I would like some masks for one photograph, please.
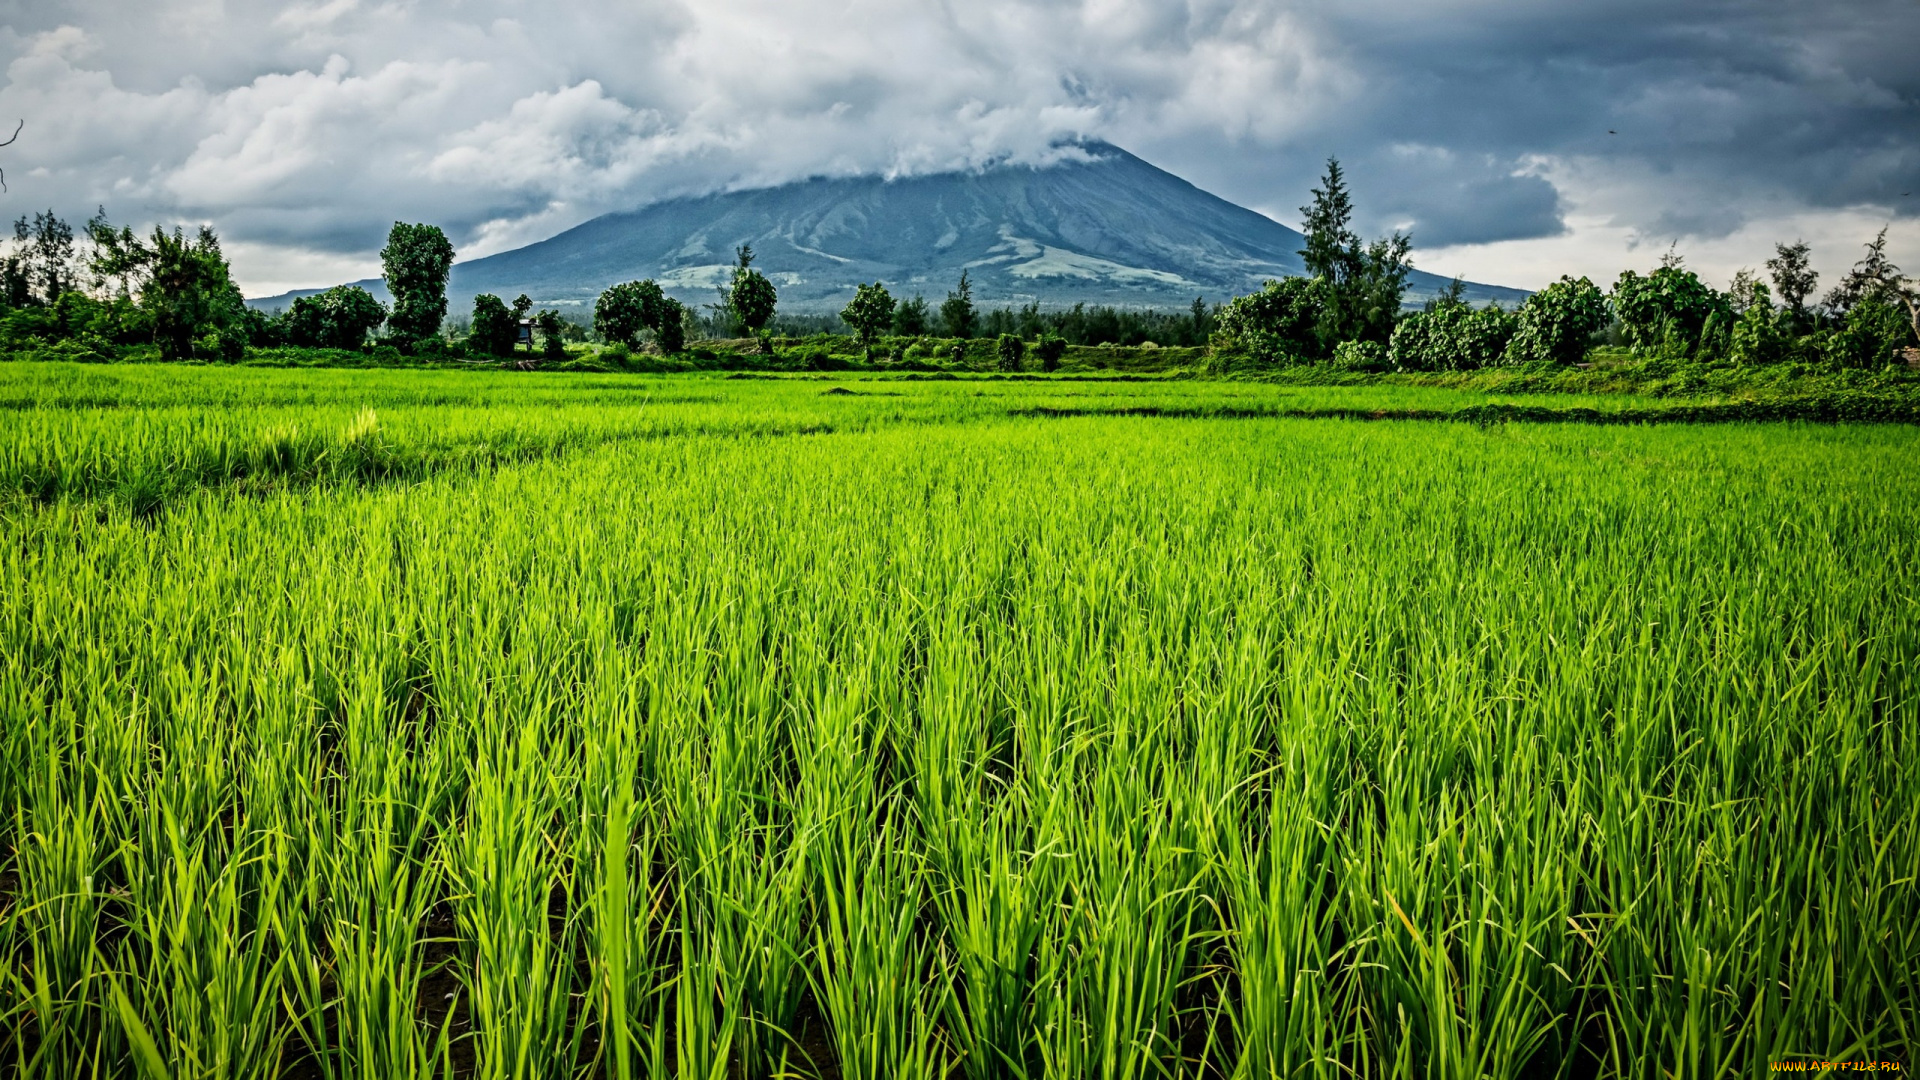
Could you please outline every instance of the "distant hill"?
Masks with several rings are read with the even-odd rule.
[[[1197,295],[1213,302],[1255,290],[1267,279],[1303,273],[1300,232],[1219,198],[1108,143],[1089,143],[1090,161],[1035,167],[1013,165],[890,180],[878,177],[807,180],[770,188],[662,201],[636,210],[604,215],[544,241],[454,266],[449,285],[451,313],[466,313],[476,293],[529,294],[539,305],[590,310],[599,292],[615,282],[652,277],[684,302],[708,304],[730,271],[737,244],[752,243],[759,268],[778,285],[782,311],[837,312],[859,283],[879,280],[900,298],[922,293],[936,306],[966,268],[979,305],[1037,303],[1050,308],[1081,302],[1139,307],[1186,307]],[[1470,283],[1469,300],[1519,302],[1525,290]],[[1448,280],[1416,270],[1409,279],[1410,300],[1433,294]],[[302,290],[249,302],[268,309],[320,290]],[[356,283],[386,298],[378,279]]]

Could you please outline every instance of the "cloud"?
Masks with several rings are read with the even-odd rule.
[[[1912,0],[1846,0],[1818,7],[1752,0],[1609,0],[1574,6],[1535,0],[1443,0],[1413,8],[1383,0],[781,0],[610,0],[534,8],[497,0],[326,0],[239,6],[212,0],[0,0],[0,115],[28,119],[22,141],[0,153],[18,208],[51,206],[77,219],[103,203],[117,221],[212,221],[229,240],[240,277],[255,291],[366,264],[394,219],[437,221],[468,256],[517,246],[604,212],[674,195],[866,172],[902,175],[1056,156],[1063,138],[1104,137],[1231,199],[1292,223],[1327,154],[1346,162],[1365,231],[1411,230],[1424,269],[1451,258],[1488,280],[1537,284],[1536,255],[1553,251],[1578,273],[1678,241],[1743,259],[1780,222],[1844,230],[1892,219],[1896,256],[1920,265],[1911,193],[1920,190],[1920,69],[1909,58],[1920,20]],[[1514,259],[1507,272],[1475,252]]]

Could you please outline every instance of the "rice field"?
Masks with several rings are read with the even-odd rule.
[[[1915,1063],[1920,1034],[1920,430],[1906,426],[1485,424],[1316,418],[1313,410],[1450,406],[1458,391],[1191,383],[805,381],[0,366],[0,1069],[18,1077],[771,1078],[1740,1077],[1797,1061]]]

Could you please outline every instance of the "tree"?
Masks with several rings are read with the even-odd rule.
[[[191,358],[195,339],[212,334],[211,348],[223,355],[233,357],[235,341],[244,341],[244,301],[233,283],[217,237],[210,227],[203,226],[191,241],[176,227],[171,234],[156,225],[149,242],[142,242],[128,229],[114,230],[101,214],[88,225],[95,249],[89,268],[97,279],[118,278],[130,285],[138,283],[140,309],[147,317],[164,360]]]
[[[899,336],[917,337],[928,333],[928,319],[929,311],[927,303],[923,296],[916,295],[913,299],[901,302],[895,310],[892,332]]]
[[[24,286],[24,296],[18,300],[10,295],[9,302],[53,304],[63,292],[74,287],[74,234],[70,226],[50,210],[35,214],[31,221],[24,215],[15,222],[14,231],[17,247],[13,257],[18,260],[16,272]],[[9,292],[21,291],[16,285]]]
[[[388,310],[367,291],[356,286],[335,286],[317,295],[296,298],[286,315],[285,332],[289,344],[304,347],[356,349],[365,344],[366,339],[388,316]]]
[[[565,358],[564,325],[558,311],[550,309],[543,309],[534,318],[534,322],[542,337],[543,355],[548,360],[560,360]]]
[[[438,336],[444,321],[447,307],[446,286],[455,251],[440,227],[423,224],[408,224],[396,222],[390,231],[387,243],[381,254],[384,277],[394,305],[388,318],[389,331],[396,337],[411,342]]]
[[[955,290],[949,293],[940,306],[940,315],[944,330],[948,336],[967,339],[974,335],[977,322],[968,271],[964,269]]]
[[[1586,277],[1575,279],[1563,276],[1560,280],[1531,295],[1517,313],[1517,326],[1503,356],[1508,364],[1542,363],[1571,364],[1583,359],[1589,339],[1608,322],[1607,302],[1603,293]]]
[[[1025,342],[1014,334],[1000,334],[996,343],[996,352],[1000,369],[1005,372],[1019,372],[1026,350]]]
[[[1905,294],[1900,270],[1886,255],[1887,228],[1883,227],[1874,239],[1868,243],[1862,258],[1826,296],[1825,305],[1831,312],[1844,318],[1855,306],[1870,300],[1880,300],[1897,304]]]
[[[1809,323],[1806,300],[1817,285],[1818,275],[1809,265],[1810,247],[1801,239],[1791,245],[1777,244],[1775,257],[1766,262],[1774,287],[1787,311],[1792,327],[1797,330],[1805,328]]]
[[[1041,362],[1042,370],[1049,373],[1058,370],[1068,342],[1057,335],[1049,333],[1041,336],[1035,344],[1034,352]]]
[[[1317,328],[1321,322],[1328,286],[1325,278],[1289,277],[1278,281],[1268,280],[1259,292],[1235,298],[1223,306],[1214,322],[1213,342],[1217,347],[1238,350],[1265,362],[1286,363],[1308,360],[1320,355]]]
[[[1612,302],[1624,339],[1635,349],[1658,349],[1669,353],[1691,354],[1706,336],[1710,323],[1724,325],[1731,322],[1731,308],[1728,298],[1718,293],[1679,263],[1676,257],[1671,257],[1645,278],[1630,270],[1622,273],[1613,288]]]
[[[470,347],[486,355],[503,357],[511,355],[517,340],[517,321],[514,313],[497,295],[481,294],[475,297],[468,341]]]
[[[752,336],[758,336],[765,325],[771,320],[777,306],[777,291],[773,283],[758,271],[750,268],[755,256],[750,245],[742,244],[736,251],[736,265],[728,288],[722,290],[722,307]]]
[[[1299,251],[1309,272],[1327,283],[1317,334],[1322,356],[1344,340],[1388,341],[1397,320],[1409,270],[1411,239],[1398,232],[1367,245],[1351,228],[1352,204],[1338,160],[1330,157],[1321,187],[1312,189],[1313,201],[1302,209],[1307,246]]]
[[[650,279],[644,282],[626,282],[609,287],[595,300],[594,327],[607,342],[622,344],[631,348],[638,345],[642,332],[657,325],[660,314],[660,302],[664,297],[658,285]]]
[[[685,321],[688,309],[680,302],[672,298],[663,296],[661,301],[659,323],[655,328],[657,345],[663,353],[674,353],[685,349]]]
[[[876,282],[870,285],[860,284],[853,299],[840,313],[841,320],[854,329],[869,364],[872,359],[873,340],[892,325],[895,301],[881,283]]]
[[[1735,363],[1746,364],[1770,363],[1782,358],[1784,351],[1767,287],[1755,279],[1744,283],[1745,296],[1736,296],[1735,303],[1740,313],[1731,330],[1729,356]]]

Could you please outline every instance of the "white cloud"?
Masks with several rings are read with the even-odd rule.
[[[1457,244],[1422,252],[1422,267],[1473,266],[1483,281],[1537,282],[1531,259],[1586,273],[1658,235],[1698,237],[1701,252],[1728,251],[1786,221],[1850,230],[1920,163],[1915,78],[1889,43],[1920,24],[1905,0],[1853,0],[1809,16],[1736,0],[1653,11],[1623,0],[1577,9],[1525,0],[1455,0],[1437,8],[1314,0],[609,0],[532,8],[499,0],[320,0],[257,6],[206,0],[0,0],[0,116],[28,118],[22,141],[0,153],[18,207],[47,207],[81,218],[103,202],[117,221],[210,221],[220,228],[250,291],[328,282],[368,260],[394,219],[440,222],[467,256],[519,245],[599,214],[661,197],[871,171],[899,175],[1058,155],[1062,138],[1103,136],[1228,197],[1289,219],[1328,152],[1350,161],[1365,222]]]

